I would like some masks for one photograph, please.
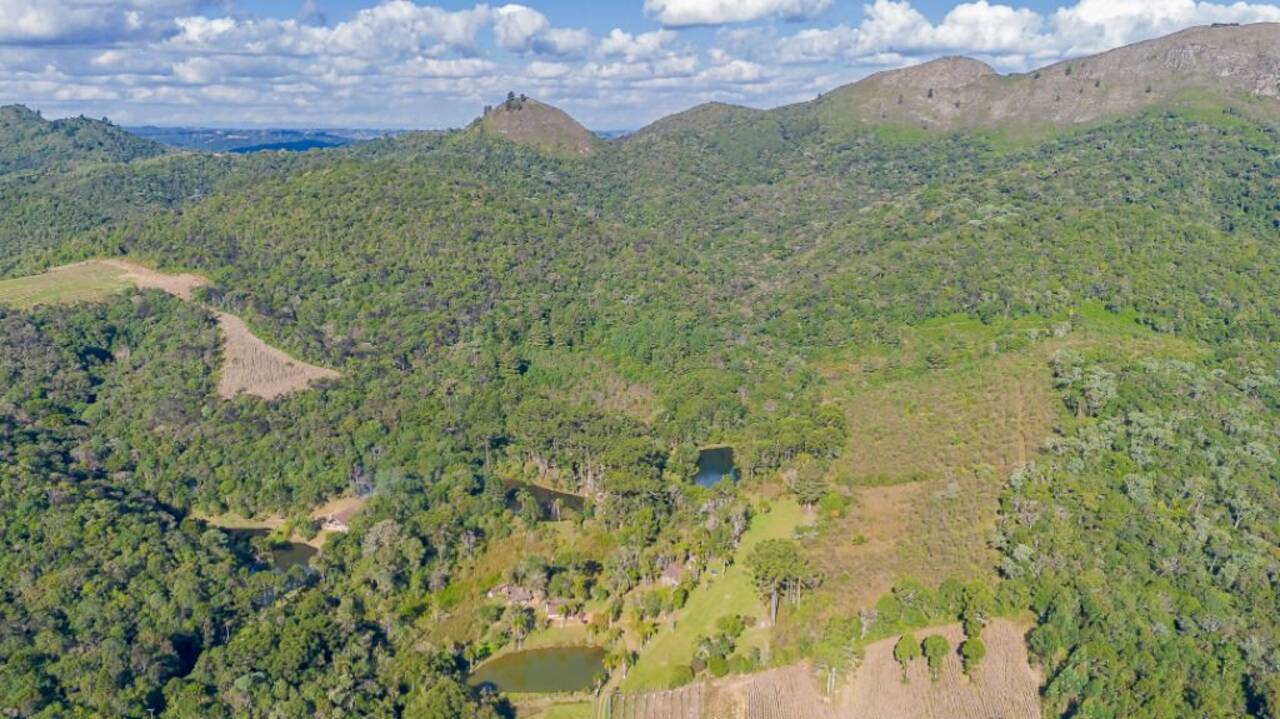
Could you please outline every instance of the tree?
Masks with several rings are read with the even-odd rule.
[[[924,639],[922,647],[923,653],[927,660],[932,680],[936,681],[939,677],[943,663],[951,648],[947,639],[939,635],[930,635]]]
[[[965,674],[972,674],[986,653],[985,645],[981,639],[974,637],[965,640],[960,647],[960,652],[962,659],[963,666]]]
[[[961,600],[962,606],[960,615],[964,625],[964,632],[968,638],[978,638],[994,611],[996,603],[995,595],[988,584],[981,580],[976,580],[964,587]]]
[[[919,642],[913,634],[909,632],[903,634],[899,639],[894,648],[894,658],[902,667],[904,682],[906,679],[906,674],[909,664],[920,657],[921,653],[921,647]]]
[[[807,559],[800,554],[797,545],[790,540],[771,539],[760,542],[748,557],[747,561],[756,589],[769,601],[771,622],[776,620],[779,601],[785,595],[790,595],[794,602],[798,602],[800,591],[817,583],[818,577]]]
[[[810,462],[800,469],[794,488],[794,492],[799,502],[805,507],[806,511],[811,513],[815,504],[819,502],[827,493],[829,489],[820,464],[816,462]]]
[[[517,648],[521,645],[524,639],[533,629],[535,625],[535,618],[532,611],[526,607],[513,606],[509,610],[509,616],[508,620],[514,639],[515,637]]]

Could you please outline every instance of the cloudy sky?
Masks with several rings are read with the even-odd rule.
[[[717,100],[764,107],[802,100],[875,71],[951,54],[975,56],[1002,71],[1018,71],[1211,22],[1280,21],[1280,0],[1211,1],[1177,0],[1021,0],[957,2],[953,0],[522,0],[522,5],[453,0],[0,0],[0,103],[24,103],[52,117],[81,113],[126,124],[229,126],[427,128],[462,126],[510,89],[557,104],[594,129],[628,129],[704,101]]]

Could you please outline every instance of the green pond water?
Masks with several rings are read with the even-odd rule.
[[[567,510],[580,514],[584,510],[585,502],[583,496],[562,492],[538,485],[520,482],[508,482],[507,487],[507,507],[515,512],[521,511],[519,496],[522,491],[527,491],[538,504],[542,519],[555,519],[557,512],[563,513]]]
[[[491,685],[504,692],[552,693],[581,691],[590,689],[596,676],[603,671],[604,649],[592,646],[567,646],[522,650],[503,655],[478,667],[468,680],[473,686]]]
[[[695,477],[695,483],[705,487],[710,487],[722,481],[727,477],[732,481],[737,481],[737,472],[734,462],[734,453],[732,447],[714,447],[701,450],[697,462],[697,473]]]
[[[317,554],[318,550],[307,544],[288,542],[271,548],[272,566],[276,571],[284,572],[296,565],[306,566],[312,556]],[[264,529],[235,529],[226,531],[232,535],[249,539],[270,534],[270,530]]]

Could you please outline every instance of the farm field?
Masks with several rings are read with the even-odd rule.
[[[126,271],[118,267],[100,262],[85,262],[56,268],[42,274],[5,280],[0,280],[0,304],[22,309],[44,304],[56,304],[100,300],[133,284],[126,276]]]
[[[690,664],[698,637],[712,634],[717,620],[722,617],[735,614],[754,617],[763,621],[755,627],[747,630],[740,641],[743,646],[763,643],[767,632],[767,608],[752,585],[746,559],[754,547],[763,540],[788,537],[808,519],[798,504],[791,500],[774,502],[769,512],[756,516],[742,539],[733,564],[719,576],[700,585],[690,593],[686,606],[678,613],[674,627],[666,624],[644,649],[636,666],[632,668],[622,686],[624,691],[646,691],[665,687],[674,666]]]
[[[268,344],[252,333],[242,319],[232,314],[216,312],[224,343],[224,359],[218,385],[218,394],[226,400],[242,392],[270,400],[289,393],[305,389],[315,381],[340,377],[335,371],[296,360],[283,351]]]
[[[63,266],[39,275],[0,281],[0,304],[26,309],[41,304],[61,304],[101,300],[130,286],[160,290],[186,301],[194,301],[194,289],[208,284],[208,280],[197,275],[163,273],[126,260],[108,259]],[[224,399],[230,399],[242,392],[269,400],[305,389],[318,380],[339,378],[338,372],[298,360],[256,336],[238,316],[204,307],[216,316],[222,334],[224,357],[218,383],[218,394]]]
[[[914,660],[904,676],[901,666],[892,658],[896,637],[875,642],[867,647],[865,660],[846,687],[837,696],[837,716],[858,719],[873,717],[880,719],[987,719],[992,716],[1007,719],[1038,719],[1040,715],[1039,688],[1041,679],[1028,663],[1028,655],[1023,636],[1025,628],[1011,621],[998,619],[983,630],[982,638],[987,647],[987,655],[970,677],[964,675],[956,648],[964,638],[959,624],[917,631],[918,640],[933,634],[943,635],[952,646],[937,682],[930,679],[925,659]]]

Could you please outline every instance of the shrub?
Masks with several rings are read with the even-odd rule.
[[[728,661],[723,656],[711,656],[707,661],[707,667],[709,672],[715,677],[723,677],[728,673],[729,669]]]
[[[985,655],[986,651],[985,646],[981,639],[975,638],[970,638],[962,643],[960,649],[965,674],[971,674]]]
[[[936,681],[939,675],[944,661],[951,648],[947,639],[939,635],[932,635],[925,638],[922,645],[923,653],[927,659],[932,679]]]

